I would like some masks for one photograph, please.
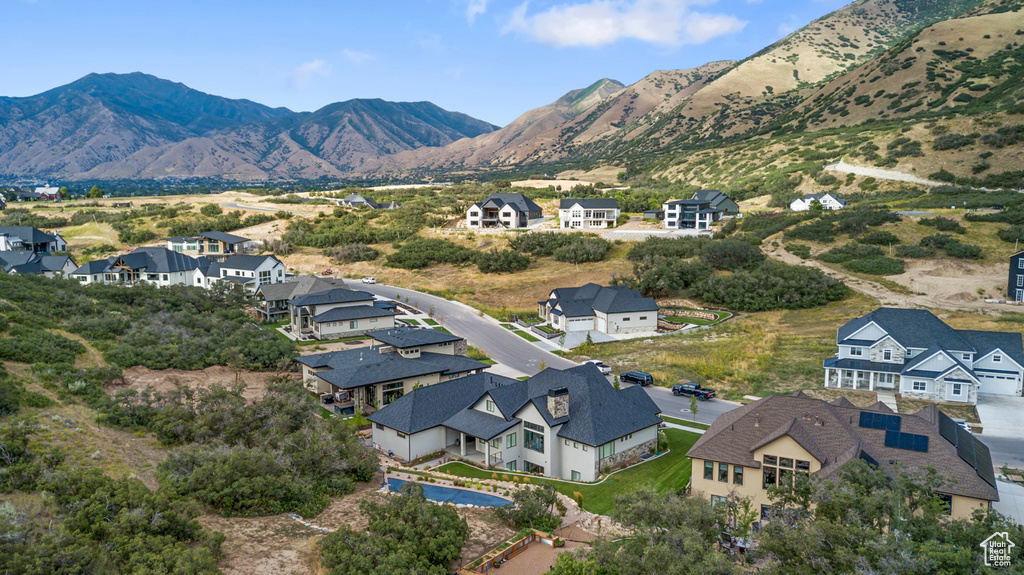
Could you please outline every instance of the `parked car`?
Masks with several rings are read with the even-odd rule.
[[[367,284],[376,284],[376,280],[375,277],[365,277],[363,278],[362,279],[362,283]]]
[[[612,370],[611,367],[605,364],[600,360],[589,360],[584,363],[588,364],[592,364],[599,368],[601,373],[605,375],[610,374]]]
[[[654,380],[652,375],[648,373],[637,371],[628,371],[630,372],[625,372],[619,375],[619,379],[621,383],[627,383],[645,386],[653,384]]]
[[[696,383],[686,383],[682,384],[677,384],[672,387],[673,394],[679,396],[679,395],[694,396],[700,401],[705,401],[714,398],[716,395],[715,391],[711,389],[701,387],[701,385]]]

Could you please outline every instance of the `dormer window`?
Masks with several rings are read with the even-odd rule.
[[[969,353],[963,353],[962,356],[962,360],[965,361],[969,361],[971,357]]]
[[[850,350],[850,355],[859,357],[863,355],[863,353],[862,348],[858,347],[851,347]]]

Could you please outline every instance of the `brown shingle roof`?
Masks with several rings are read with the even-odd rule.
[[[928,436],[928,452],[921,452],[885,446],[885,430],[859,427],[860,412],[891,413],[887,408],[883,410],[877,404],[865,409],[858,408],[847,402],[828,402],[799,395],[775,395],[722,414],[688,452],[689,457],[759,468],[762,464],[754,459],[754,451],[784,436],[789,436],[821,463],[820,478],[829,477],[851,460],[867,455],[892,477],[898,468],[904,471],[923,470],[932,465],[948,482],[939,490],[946,493],[993,501],[998,500],[997,490],[985,477],[986,470],[979,470],[959,456],[957,446],[941,436],[939,424],[941,414],[935,405],[915,414],[901,415],[901,432]],[[969,437],[977,449],[987,449],[975,438]]]

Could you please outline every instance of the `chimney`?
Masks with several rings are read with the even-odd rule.
[[[759,413],[757,413],[756,412],[755,417],[754,427],[759,427],[760,423],[761,417]]]
[[[548,391],[547,402],[547,407],[548,411],[553,418],[558,419],[569,416],[569,394],[566,387],[552,388]]]

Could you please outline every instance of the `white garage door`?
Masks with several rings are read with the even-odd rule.
[[[1002,395],[1017,395],[1018,379],[1016,376],[980,376],[980,382],[979,393]]]

